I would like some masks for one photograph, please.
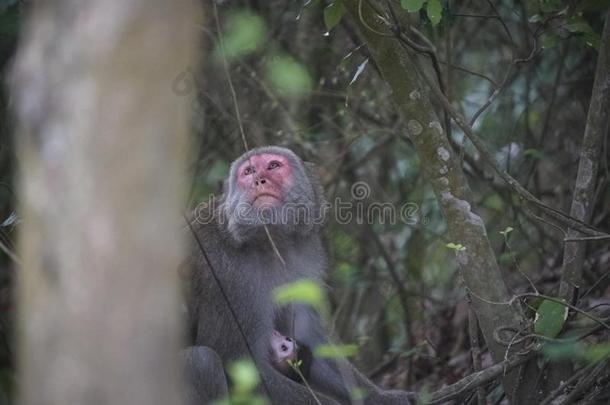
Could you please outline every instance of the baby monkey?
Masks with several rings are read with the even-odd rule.
[[[270,356],[272,365],[280,372],[295,382],[301,382],[309,377],[309,372],[313,356],[310,348],[274,330],[271,336]]]

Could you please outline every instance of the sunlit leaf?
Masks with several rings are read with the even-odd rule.
[[[487,197],[484,201],[485,206],[491,209],[493,209],[499,211],[503,211],[505,206],[505,202],[502,199],[498,194],[491,194],[491,195]]]
[[[340,21],[345,12],[345,9],[341,1],[336,1],[327,6],[324,10],[324,20],[327,31],[331,31]]]
[[[294,302],[307,304],[318,308],[323,305],[323,293],[321,288],[315,281],[304,279],[280,286],[273,290],[273,300],[279,305],[284,305]]]
[[[505,230],[498,232],[501,234],[505,236],[507,235],[514,230],[512,227],[509,226],[504,229]]]
[[[441,21],[442,13],[442,6],[440,0],[428,0],[427,4],[426,13],[431,22],[434,27]]]
[[[256,50],[261,44],[265,36],[266,28],[264,21],[261,17],[249,11],[244,10],[231,15],[228,20],[223,39],[225,54],[228,60],[243,56]]]
[[[357,401],[359,402],[363,401],[366,397],[368,393],[367,390],[361,387],[353,387],[350,392],[350,396],[353,401]]]
[[[457,243],[458,244],[452,242],[448,243],[446,245],[447,248],[455,250],[456,252],[458,251],[462,251],[466,250],[466,247],[461,244]]]
[[[239,393],[248,393],[254,390],[260,381],[259,375],[255,364],[249,360],[240,360],[228,365],[227,370],[233,384],[233,390]]]
[[[288,56],[275,56],[267,65],[267,75],[268,79],[275,89],[281,93],[288,96],[298,96],[310,91],[312,87],[312,80],[306,68],[296,60]]]
[[[539,150],[535,149],[531,148],[533,149],[526,149],[524,152],[524,156],[529,156],[533,158],[540,159],[544,157],[543,153]]]
[[[406,10],[410,12],[415,12],[420,10],[425,2],[425,0],[401,0],[401,7]]]
[[[358,346],[353,344],[344,345],[340,345],[322,344],[324,345],[319,345],[314,348],[314,356],[320,358],[343,358],[355,356],[358,352]]]
[[[562,329],[567,318],[568,311],[568,307],[558,302],[546,299],[541,303],[537,310],[534,323],[534,329],[535,333],[551,338],[556,337]]]

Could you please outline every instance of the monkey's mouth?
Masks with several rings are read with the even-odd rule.
[[[254,197],[253,204],[259,207],[263,206],[276,205],[280,200],[280,196],[276,194],[268,192],[264,192],[258,194]]]

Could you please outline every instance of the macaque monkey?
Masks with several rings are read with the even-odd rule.
[[[302,279],[309,279],[321,285],[328,265],[320,234],[325,205],[321,186],[312,169],[290,150],[274,146],[252,149],[233,162],[221,196],[215,202],[197,209],[187,229],[194,248],[186,266],[191,270],[185,277],[187,292],[186,305],[193,338],[192,346],[183,352],[190,382],[187,397],[191,403],[201,404],[228,395],[223,365],[234,360],[252,358],[261,376],[260,393],[268,396],[273,404],[351,404],[352,390],[358,388],[365,391],[364,404],[408,404],[409,393],[403,391],[383,390],[374,385],[346,360],[312,358],[307,381],[312,390],[290,379],[275,367],[269,356],[269,347],[274,331],[295,337],[302,345],[312,349],[328,342],[322,322],[317,312],[308,306],[293,304],[290,309],[280,308],[272,301],[272,291],[279,286]]]
[[[303,379],[307,380],[309,377],[309,372],[313,355],[311,351],[307,346],[288,337],[274,330],[271,336],[270,356],[271,362],[277,370],[288,377],[292,380],[298,382],[303,382]]]

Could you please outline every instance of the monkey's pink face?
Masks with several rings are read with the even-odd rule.
[[[292,168],[287,158],[281,155],[269,153],[264,153],[252,156],[238,167],[237,172],[237,184],[239,188],[247,197],[248,201],[252,202],[254,206],[259,208],[264,206],[268,207],[277,205],[281,202],[283,191],[292,185]]]

